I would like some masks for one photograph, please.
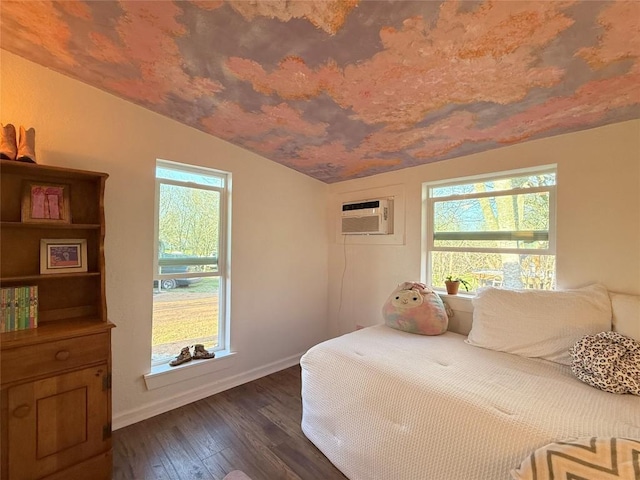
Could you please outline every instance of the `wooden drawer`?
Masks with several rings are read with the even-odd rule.
[[[55,373],[72,368],[86,365],[91,363],[107,361],[110,353],[110,337],[109,333],[96,334],[10,349],[2,350],[1,375],[2,383],[6,384],[18,380],[22,381],[37,376]]]

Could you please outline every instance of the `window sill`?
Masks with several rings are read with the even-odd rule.
[[[468,312],[473,312],[472,304],[472,300],[476,297],[474,293],[459,293],[455,295],[450,295],[443,291],[437,292],[442,299],[447,302],[452,309],[457,311]]]
[[[448,294],[445,292],[437,292],[441,297],[446,298],[456,298],[456,297],[460,298],[473,299],[476,295],[475,293],[461,292],[458,293],[454,295],[450,294]]]
[[[472,299],[477,295],[474,291],[468,292],[463,289],[459,290],[457,294],[453,295],[448,294],[444,288],[434,287],[430,287],[432,290],[443,298],[452,298],[456,297]]]
[[[216,357],[212,359],[200,360],[194,360],[172,368],[168,363],[151,367],[151,371],[143,376],[147,389],[152,390],[175,384],[184,381],[223,370],[232,366],[235,362],[235,356],[237,352],[223,351],[216,353]]]

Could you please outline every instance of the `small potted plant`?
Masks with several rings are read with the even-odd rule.
[[[470,284],[466,281],[458,277],[454,278],[450,275],[446,277],[445,283],[447,294],[452,295],[457,295],[461,283],[464,286],[466,291],[469,291]]]

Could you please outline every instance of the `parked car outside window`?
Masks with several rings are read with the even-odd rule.
[[[186,278],[164,279],[160,280],[160,288],[163,290],[168,290],[180,287],[185,287],[199,282],[203,279],[200,277],[196,277],[192,278]],[[187,273],[189,267],[186,265],[172,265],[168,266],[160,266],[160,274],[176,274]],[[161,254],[161,257],[168,258],[174,258],[187,257],[187,255],[172,253]],[[154,283],[154,288],[158,288],[158,282],[157,279]]]

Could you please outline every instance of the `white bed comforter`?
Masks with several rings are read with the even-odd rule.
[[[484,349],[464,343],[464,336],[450,332],[434,337],[407,334],[381,325],[362,330],[327,341],[310,349],[301,359],[303,409],[302,428],[306,436],[351,480],[507,480],[511,469],[515,468],[534,450],[553,441],[586,436],[613,436],[640,439],[640,397],[602,392],[577,380],[567,366]]]

